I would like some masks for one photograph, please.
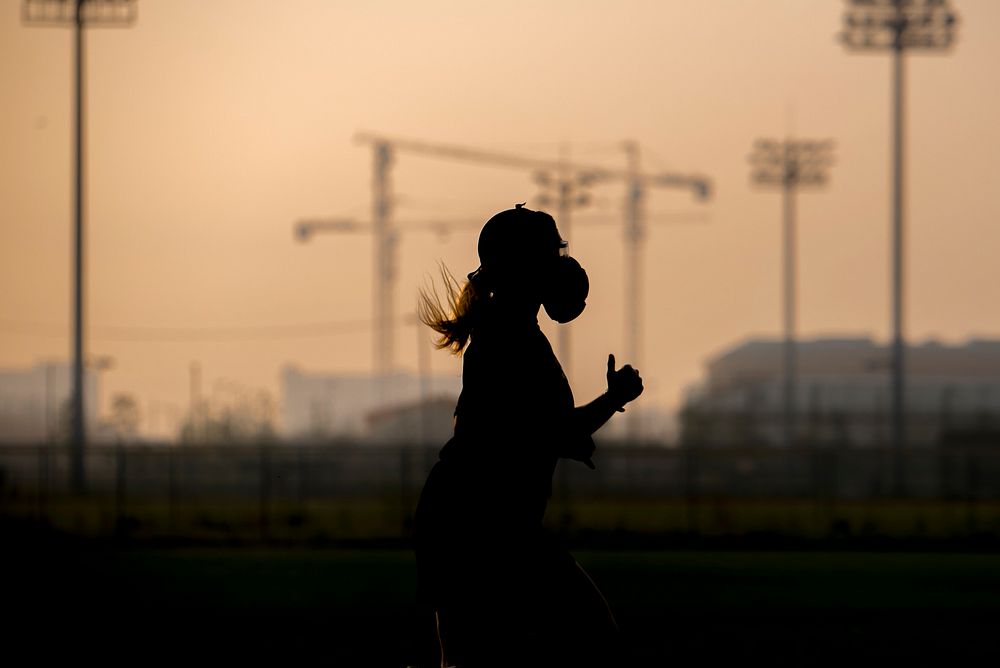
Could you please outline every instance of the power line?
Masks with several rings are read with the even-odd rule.
[[[119,325],[92,327],[92,339],[108,342],[202,342],[276,340],[299,338],[320,337],[371,330],[374,325],[373,319],[348,320],[290,324],[238,326],[219,326],[187,327]],[[0,331],[33,336],[51,336],[61,338],[66,337],[65,324],[54,323],[0,320]],[[411,325],[416,322],[413,314],[396,317],[397,324]]]

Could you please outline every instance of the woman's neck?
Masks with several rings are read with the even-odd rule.
[[[495,295],[493,301],[493,309],[495,317],[509,324],[528,323],[533,324],[537,324],[537,317],[540,306],[540,302],[534,302],[529,300],[504,298],[502,295]]]

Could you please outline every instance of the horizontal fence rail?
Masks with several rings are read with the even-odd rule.
[[[913,448],[900,452],[902,480],[893,484],[894,451],[886,448],[674,448],[607,445],[598,449],[595,472],[571,460],[561,462],[555,474],[548,520],[564,531],[740,533],[767,531],[815,535],[860,532],[951,535],[987,532],[1000,536],[1000,448]],[[140,445],[90,448],[85,459],[86,493],[71,495],[69,449],[62,445],[0,447],[0,518],[30,519],[71,533],[200,538],[258,538],[300,540],[350,540],[406,537],[412,529],[412,513],[425,477],[437,458],[439,447],[409,446],[271,444],[248,446]]]

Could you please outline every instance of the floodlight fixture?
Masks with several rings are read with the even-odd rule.
[[[957,14],[952,10],[946,0],[850,0],[844,16],[844,30],[839,37],[849,49],[862,50],[903,50],[912,49],[935,50],[948,50],[953,44],[955,39],[954,32],[958,22]]]
[[[137,0],[22,0],[22,21],[26,24],[71,25],[77,23],[105,27],[127,27],[133,24],[137,18]]]

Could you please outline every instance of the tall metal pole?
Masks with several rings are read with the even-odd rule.
[[[754,184],[771,188],[780,186],[782,195],[782,308],[783,334],[782,357],[781,441],[785,447],[794,445],[797,439],[797,383],[798,373],[796,336],[797,320],[797,263],[796,192],[801,187],[826,185],[827,177],[826,170],[832,162],[833,141],[797,140],[788,137],[784,141],[770,140],[758,140],[750,159],[753,166],[752,179]]]
[[[205,437],[205,433],[203,415],[203,406],[201,396],[201,367],[199,362],[193,360],[189,367],[189,393],[190,439],[193,444],[199,444]]]
[[[421,322],[415,320],[417,365],[419,385],[419,419],[421,445],[427,445],[432,442],[429,430],[429,402],[431,394],[430,382],[431,366],[431,347]]]
[[[84,260],[84,195],[83,191],[84,147],[84,100],[83,91],[84,59],[84,22],[83,7],[85,0],[76,0],[73,26],[74,42],[74,134],[75,138],[74,157],[74,305],[73,313],[74,329],[73,359],[71,484],[74,492],[81,495],[85,491],[84,453],[86,445],[86,435],[84,405],[84,340],[84,290],[83,286]]]
[[[906,441],[905,396],[904,270],[903,255],[905,242],[904,189],[904,64],[905,52],[912,49],[943,51],[951,48],[958,16],[950,9],[948,0],[847,0],[848,8],[845,14],[845,30],[840,36],[848,49],[862,51],[890,51],[892,62],[891,143],[892,181],[891,320],[891,446],[893,450],[892,485],[897,496],[903,494],[902,454]]]
[[[893,212],[892,233],[893,238],[892,253],[892,355],[891,359],[892,379],[892,417],[893,477],[895,490],[898,496],[903,493],[902,451],[906,441],[905,406],[905,335],[903,328],[904,318],[904,282],[903,247],[905,242],[904,231],[903,158],[904,126],[903,110],[904,78],[904,62],[901,32],[897,32],[892,52],[893,70],[892,114],[893,184],[892,200]]]
[[[796,301],[796,269],[795,188],[797,178],[787,166],[782,190],[783,208],[783,301],[784,347],[783,420],[783,442],[786,447],[792,446],[795,441],[796,405]],[[790,150],[791,142],[786,140],[785,147],[786,153]],[[794,166],[794,157],[790,162],[786,156],[786,165],[790,163]]]
[[[85,291],[84,279],[85,219],[85,151],[84,28],[89,25],[101,25],[109,27],[127,27],[136,20],[136,0],[22,0],[22,21],[28,26],[70,26],[73,33],[73,96],[74,100],[73,125],[73,249],[72,253],[73,309],[72,315],[73,329],[70,411],[70,486],[74,493],[81,494],[86,491],[85,463],[86,433],[84,383],[84,343]]]
[[[391,169],[393,161],[393,149],[389,142],[376,142],[373,146],[374,169],[373,178],[373,208],[372,215],[374,239],[374,266],[373,289],[375,324],[374,361],[373,365],[379,399],[385,399],[385,378],[393,366],[393,339],[392,324],[396,236],[392,226],[391,218],[393,205],[391,191]]]
[[[639,175],[640,152],[638,144],[630,141],[624,144],[627,153],[629,177],[626,181],[625,260],[626,279],[625,294],[625,343],[626,361],[641,370],[641,338],[642,324],[641,320],[642,288],[641,246],[644,239],[642,212],[644,190]],[[639,413],[634,410],[626,412],[626,437],[629,442],[634,442],[640,432]]]

